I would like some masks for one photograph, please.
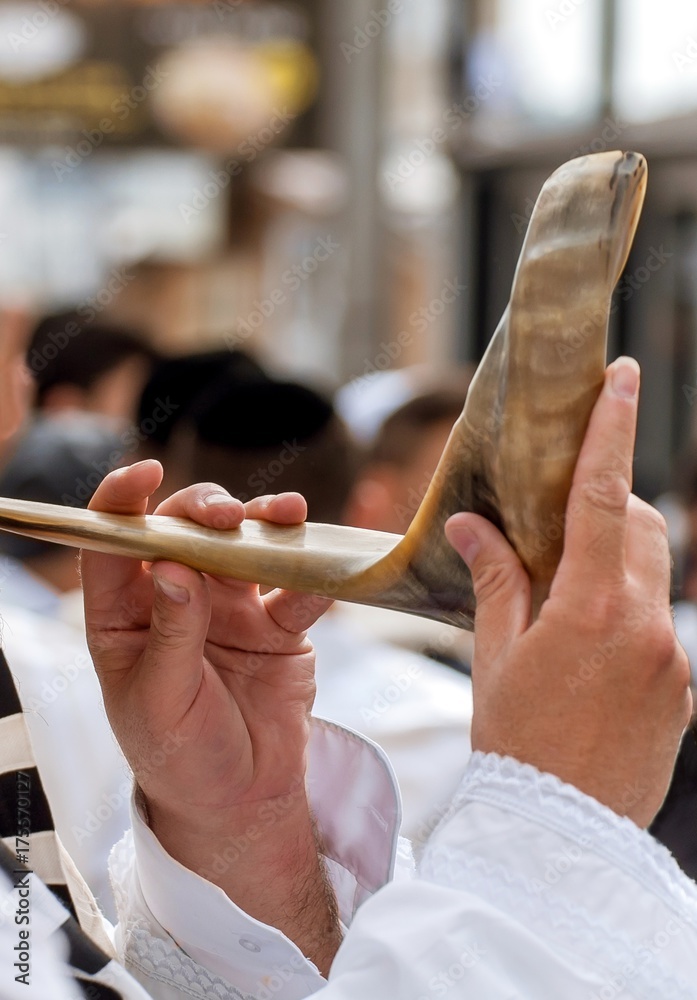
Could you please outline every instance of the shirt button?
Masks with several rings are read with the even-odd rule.
[[[240,938],[240,945],[247,950],[251,952],[257,953],[261,951],[261,946],[254,941],[248,938]]]

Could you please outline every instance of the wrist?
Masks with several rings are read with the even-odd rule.
[[[242,804],[233,811],[200,813],[185,819],[138,794],[139,807],[143,809],[149,826],[167,853],[185,867],[221,888],[235,905],[260,922],[275,927],[296,943],[326,976],[341,939],[341,935],[335,897],[326,874],[320,838],[315,826],[303,784],[298,790],[276,799]]]
[[[233,808],[181,810],[146,796],[138,789],[138,801],[155,836],[170,855],[191,870],[225,889],[231,870],[244,857],[238,877],[257,866],[278,861],[283,865],[289,841],[317,850],[310,809],[304,785],[300,785],[286,794],[272,799],[237,804]]]

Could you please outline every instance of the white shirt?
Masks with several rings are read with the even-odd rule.
[[[75,597],[55,593],[14,559],[0,559],[0,583],[2,643],[25,713],[35,757],[40,770],[57,829],[63,843],[107,916],[114,921],[116,914],[107,873],[109,852],[130,824],[129,807],[132,782],[130,771],[106,718],[100,689],[83,632],[63,620],[71,611]]]
[[[127,965],[156,1000],[181,1000],[185,997],[297,1000],[318,993],[325,1000],[431,1000],[437,996],[483,1000],[692,1000],[697,996],[697,887],[682,874],[668,853],[645,832],[560,780],[507,758],[474,753],[450,809],[427,844],[416,876],[411,873],[408,853],[398,851],[399,807],[390,769],[381,751],[354,734],[314,721],[309,755],[311,795],[346,933],[327,982],[286,936],[244,914],[221,890],[183,868],[165,853],[134,808],[132,833],[114,850],[112,868],[121,922],[116,939]]]
[[[472,687],[470,679],[423,655],[373,639],[353,616],[344,615],[341,606],[323,617],[308,633],[315,648],[317,692],[313,711],[317,716],[335,721],[363,734],[383,748],[395,771],[403,802],[403,835],[419,844],[427,839],[458,786],[471,751]]]

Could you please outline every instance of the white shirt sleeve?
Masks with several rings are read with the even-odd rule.
[[[389,881],[395,865],[399,811],[389,768],[381,754],[355,734],[317,722],[310,754],[312,801],[326,841],[331,873],[347,932],[327,982],[287,938],[243,913],[216,887],[185,870],[165,854],[140,817],[134,816],[135,866],[126,843],[114,867],[121,894],[120,947],[129,966],[158,1000],[191,996],[297,1000],[318,992],[324,1000],[431,1000],[438,997],[469,997],[484,1000],[693,1000],[697,993],[697,887],[684,876],[667,852],[646,833],[560,780],[509,759],[474,753],[452,806],[427,844],[416,879]]]
[[[133,802],[132,809],[133,831],[113,849],[111,871],[119,917],[115,944],[127,967],[155,998],[163,1000],[192,995],[179,989],[184,983],[201,991],[203,996],[253,997],[257,1000],[273,996],[281,1000],[302,1000],[326,985],[318,970],[286,936],[244,913],[218,887],[180,865],[164,851]],[[404,851],[397,838],[401,817],[399,797],[392,768],[382,750],[361,736],[335,724],[313,719],[308,759],[308,792],[324,848],[328,875],[336,893],[341,921],[346,928],[360,905],[393,877],[398,850]],[[245,854],[244,838],[238,838],[223,855],[210,859],[214,867],[235,864]],[[402,867],[409,867],[409,854],[401,860]]]
[[[451,809],[427,845],[416,883],[387,886],[362,907],[334,963],[322,1000],[376,1000],[387,995],[420,1000],[451,996],[493,1000],[650,1000],[693,1000],[697,992],[697,887],[684,876],[666,850],[645,832],[572,787],[510,759],[475,753]]]

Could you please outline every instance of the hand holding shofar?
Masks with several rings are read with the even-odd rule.
[[[215,575],[409,612],[467,628],[473,625],[475,605],[470,572],[445,539],[444,524],[453,513],[471,511],[487,517],[507,535],[531,578],[534,615],[544,601],[562,553],[564,515],[573,473],[591,412],[603,382],[611,295],[625,264],[641,210],[646,182],[646,161],[636,153],[609,152],[570,161],[557,170],[545,184],[535,206],[517,268],[509,304],[470,387],[462,415],[456,423],[425,497],[405,537],[361,529],[317,524],[281,526],[250,520],[227,532],[214,531],[174,517],[115,515],[18,500],[0,499],[0,528],[68,545],[150,561],[166,559]]]

